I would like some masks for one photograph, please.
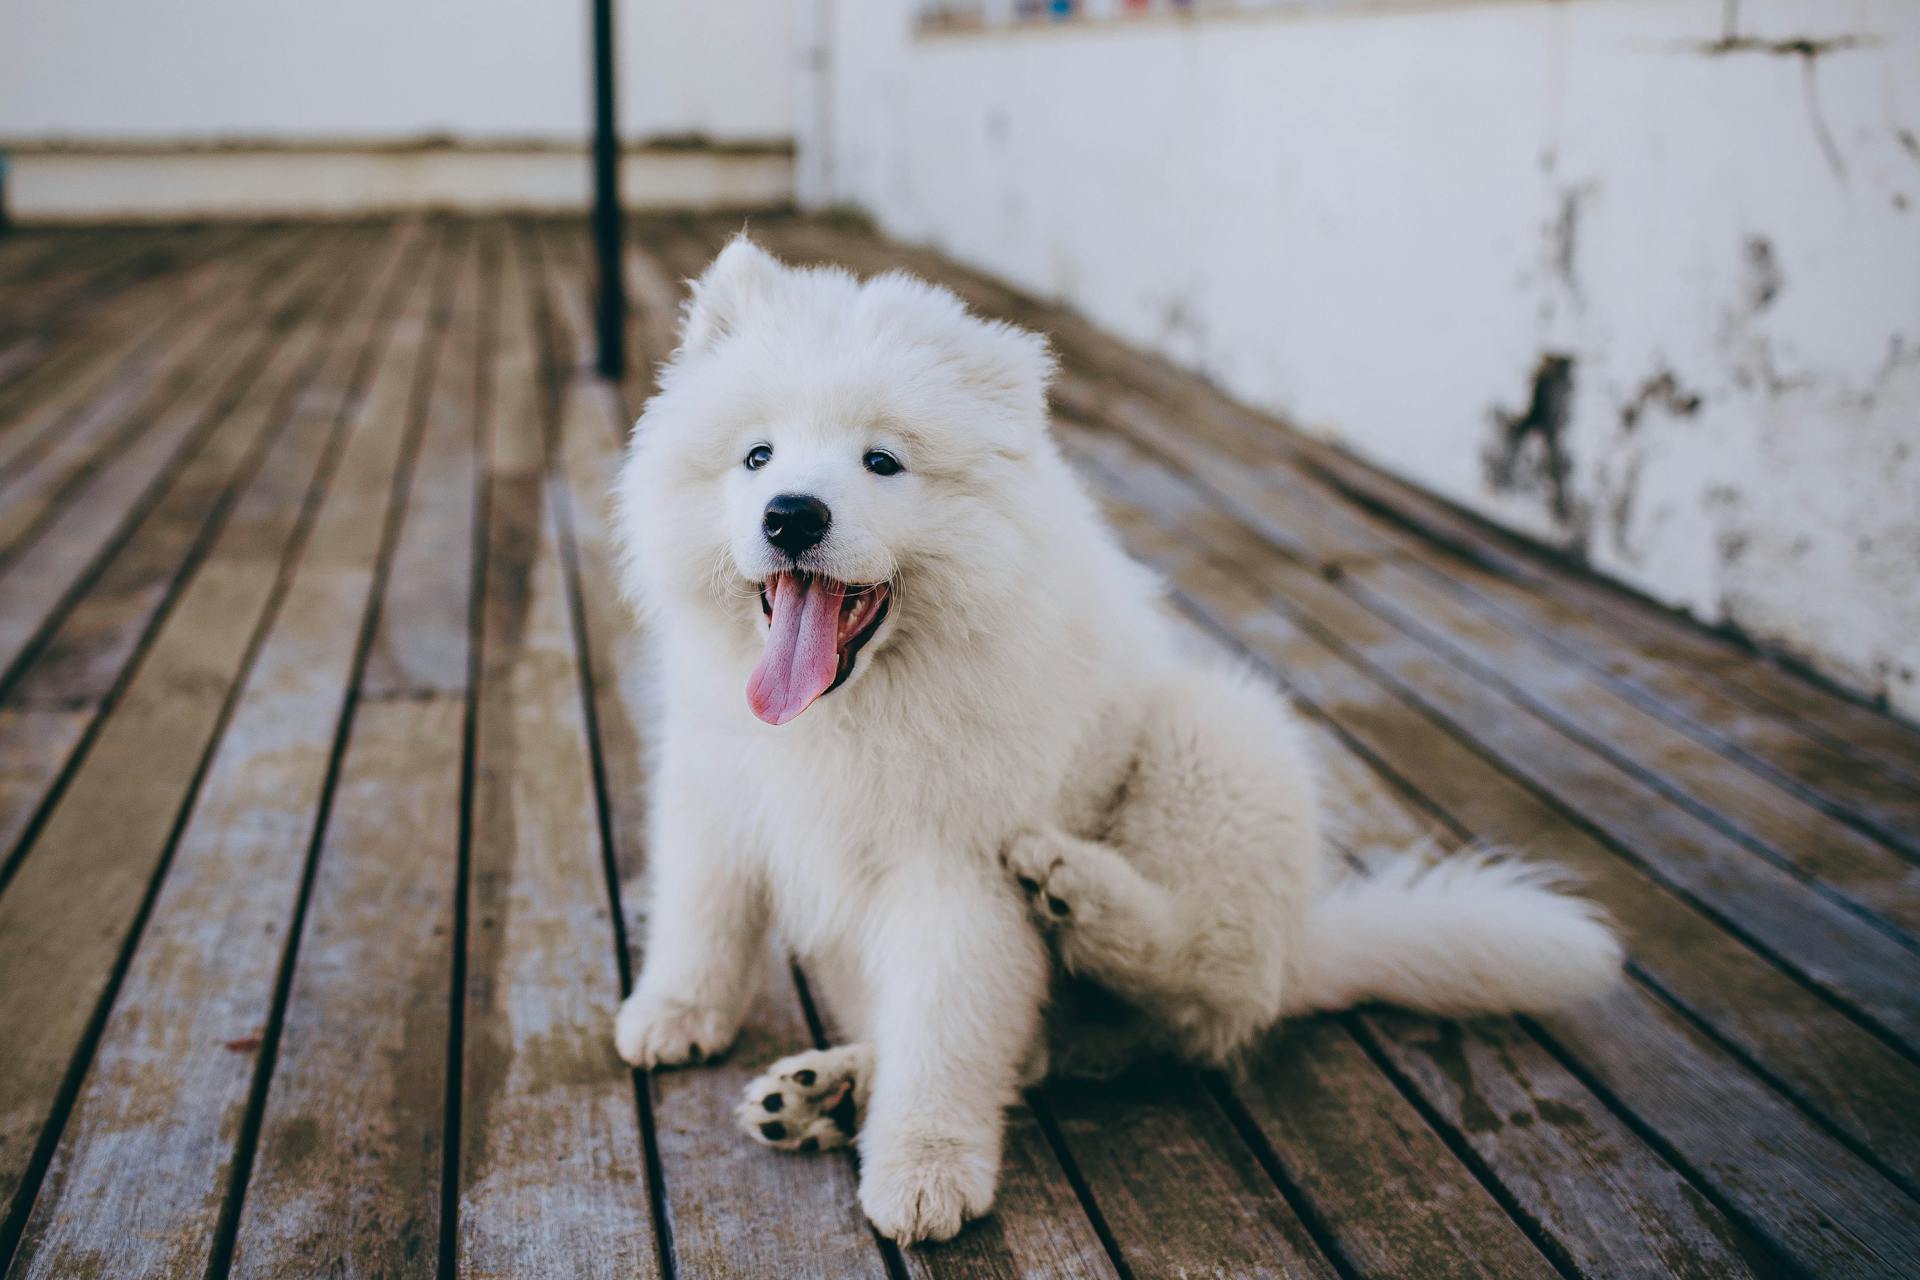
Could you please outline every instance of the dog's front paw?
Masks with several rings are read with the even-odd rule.
[[[701,1062],[722,1055],[731,1044],[739,1027],[734,1019],[715,1010],[643,992],[637,992],[624,1001],[615,1017],[614,1034],[616,1049],[623,1060],[641,1069]]]
[[[862,1147],[863,1167],[859,1191],[862,1208],[876,1230],[901,1244],[951,1239],[968,1220],[984,1215],[993,1206],[999,1154],[959,1140],[924,1135],[902,1142],[869,1142]]]
[[[826,1150],[847,1145],[856,1133],[871,1071],[871,1056],[865,1045],[853,1044],[822,1050],[810,1050],[781,1059],[748,1085],[742,1102],[736,1110],[736,1120],[755,1141],[780,1150],[797,1151]]]

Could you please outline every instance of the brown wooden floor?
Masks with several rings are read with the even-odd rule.
[[[1920,1253],[1920,735],[1696,629],[1571,574],[1043,306],[845,225],[767,216],[755,230],[790,257],[920,269],[1057,338],[1059,433],[1198,628],[1283,681],[1314,721],[1347,849],[1421,839],[1518,845],[1573,865],[1632,934],[1632,982],[1605,1004],[1553,1019],[1450,1024],[1379,1010],[1299,1024],[1234,1080],[1161,1073],[1102,1088],[1047,1088],[1015,1116],[999,1210],[952,1245],[899,1253],[864,1227],[847,1156],[775,1156],[737,1138],[727,1113],[754,1068],[819,1036],[802,975],[770,955],[768,990],[739,1049],[721,1066],[636,1079],[613,1058],[607,1020],[638,959],[641,760],[601,496],[646,374],[616,389],[585,375],[586,245],[572,225],[492,221],[32,232],[0,237],[0,985],[0,1265],[16,1276],[384,1275],[565,1276],[1916,1276]],[[642,222],[628,263],[640,370],[665,351],[679,286],[735,223],[689,219]]]

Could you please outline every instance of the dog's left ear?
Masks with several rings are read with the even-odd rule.
[[[707,350],[736,331],[741,315],[756,301],[770,294],[787,269],[742,232],[734,237],[693,284],[691,295],[681,308],[680,343],[682,351]]]
[[[977,317],[953,291],[896,270],[873,278],[862,287],[865,305],[872,309],[883,332],[908,340],[931,352],[977,396],[1004,407],[1015,418],[1045,426],[1046,391],[1057,366],[1048,343],[1042,335],[1009,323]]]
[[[1039,333],[1005,322],[972,318],[965,367],[968,381],[983,395],[1005,405],[1017,414],[1037,412],[1044,423],[1047,389],[1058,367],[1047,338]]]

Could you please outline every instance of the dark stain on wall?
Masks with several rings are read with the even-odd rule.
[[[1623,430],[1630,432],[1636,428],[1647,409],[1656,406],[1675,416],[1689,417],[1698,412],[1702,402],[1701,394],[1685,389],[1672,370],[1663,368],[1642,382],[1620,411],[1620,419]]]
[[[1743,254],[1747,262],[1751,310],[1756,313],[1766,310],[1777,298],[1785,284],[1771,242],[1764,236],[1754,235],[1747,240]]]
[[[1718,40],[1695,46],[1696,51],[1706,56],[1722,56],[1734,54],[1757,54],[1780,57],[1797,57],[1812,59],[1828,53],[1860,48],[1878,46],[1880,40],[1856,35],[1825,37],[1797,37],[1775,40],[1729,34]]]
[[[1551,259],[1555,273],[1570,289],[1579,290],[1575,274],[1576,250],[1583,188],[1575,187],[1561,192],[1559,213],[1551,229]]]
[[[1565,446],[1564,433],[1571,412],[1574,363],[1572,356],[1556,353],[1543,353],[1532,374],[1530,396],[1526,408],[1517,415],[1496,407],[1491,414],[1496,433],[1483,454],[1484,473],[1489,486],[1499,493],[1543,493],[1555,523],[1573,531],[1574,506],[1570,489],[1571,461]]]

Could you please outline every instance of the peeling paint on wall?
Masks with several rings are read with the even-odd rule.
[[[1569,486],[1571,467],[1564,433],[1572,405],[1574,360],[1568,355],[1550,353],[1542,355],[1533,371],[1528,402],[1523,412],[1511,413],[1496,407],[1489,413],[1496,432],[1482,456],[1487,484],[1498,492],[1540,494],[1556,524],[1568,529],[1574,525],[1574,508]]]
[[[1687,6],[1667,0],[1563,0],[1555,4],[1409,6],[1356,21],[1329,12],[1096,33],[1039,40],[907,40],[869,12],[836,20],[843,188],[832,196],[867,204],[891,233],[935,242],[978,266],[1076,306],[1113,333],[1213,377],[1223,388],[1709,623],[1740,631],[1914,717],[1920,710],[1920,119],[1920,4],[1910,0],[1774,0]],[[1013,123],[997,146],[979,136],[990,111]]]
[[[1620,409],[1620,423],[1623,431],[1631,432],[1637,428],[1644,413],[1651,407],[1657,407],[1675,416],[1690,417],[1699,411],[1702,401],[1700,394],[1684,389],[1672,370],[1663,368],[1643,382]]]

